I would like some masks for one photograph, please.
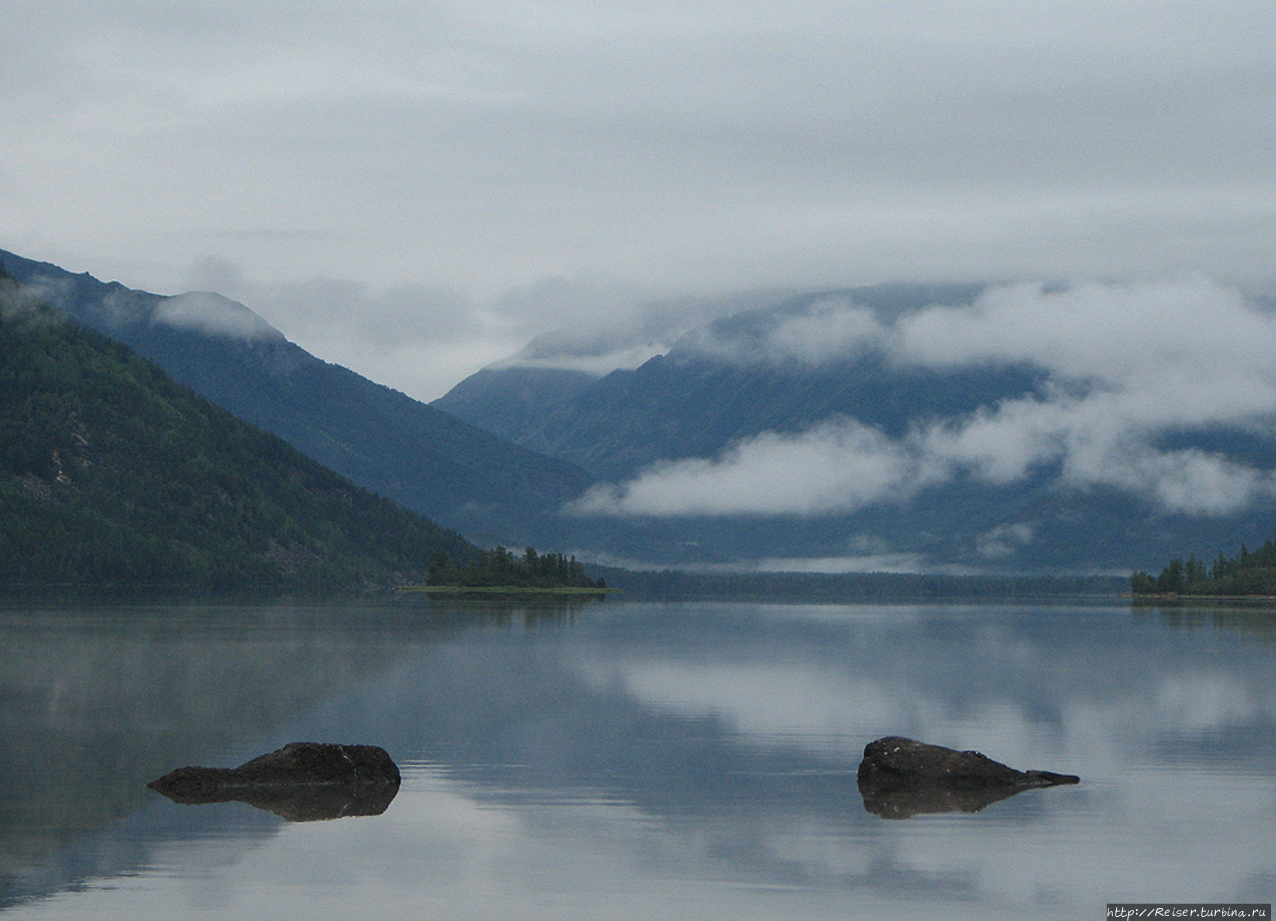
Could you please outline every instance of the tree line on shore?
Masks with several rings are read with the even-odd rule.
[[[1134,595],[1247,596],[1276,595],[1276,540],[1270,540],[1255,552],[1243,545],[1237,558],[1229,558],[1222,553],[1210,566],[1192,555],[1186,559],[1176,558],[1155,576],[1143,571],[1134,572],[1131,577],[1131,590]]]
[[[606,588],[605,578],[591,579],[586,573],[583,564],[560,553],[538,554],[534,547],[527,547],[521,557],[502,546],[481,550],[469,561],[458,563],[444,552],[435,554],[429,569],[428,585],[479,588],[511,587],[544,589],[555,588],[589,588],[602,590]]]

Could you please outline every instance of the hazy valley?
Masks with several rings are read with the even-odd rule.
[[[1202,283],[1175,288],[892,285],[811,293],[710,321],[641,365],[607,371],[602,348],[591,371],[581,371],[581,354],[542,342],[457,384],[429,406],[306,352],[242,305],[208,292],[164,298],[0,252],[0,260],[29,293],[155,361],[174,379],[362,487],[457,531],[472,543],[561,550],[594,562],[656,568],[1024,574],[1116,573],[1155,568],[1185,551],[1211,556],[1271,537],[1276,436],[1262,374],[1240,360],[1232,370],[1236,385],[1258,393],[1197,392],[1186,406],[1184,387],[1205,386],[1197,355],[1168,348],[1183,331],[1165,305],[1195,298],[1203,321],[1266,336],[1272,324],[1266,305]],[[1143,337],[1147,355],[1130,354],[1134,325],[1159,312],[1164,326]]]

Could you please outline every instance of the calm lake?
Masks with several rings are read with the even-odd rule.
[[[789,606],[629,603],[613,599],[568,609],[413,601],[379,606],[6,606],[0,609],[0,914],[15,919],[591,919],[612,919],[1103,918],[1107,902],[1273,902],[1276,875],[1276,609],[1101,606]],[[177,805],[144,786],[183,764],[232,766],[298,739],[382,745],[402,768],[402,787],[381,814],[297,823],[243,803]],[[1079,785],[1027,791],[978,810],[886,819],[867,811],[855,777],[865,744],[887,734],[984,752],[1013,766],[1080,774]]]

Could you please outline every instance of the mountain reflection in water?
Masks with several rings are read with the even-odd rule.
[[[20,914],[54,895],[91,904],[98,887],[126,876],[157,899],[170,895],[148,869],[216,875],[227,892],[252,900],[248,879],[274,879],[275,840],[310,849],[303,865],[328,866],[345,854],[388,881],[378,910],[385,917],[420,917],[424,905],[451,914],[529,916],[569,891],[578,916],[616,917],[626,900],[682,918],[697,904],[750,916],[732,892],[767,888],[770,917],[844,917],[848,897],[860,905],[919,899],[971,918],[1054,900],[1075,918],[1106,898],[1254,900],[1276,876],[1276,862],[1261,844],[1276,833],[1276,691],[1271,680],[1272,650],[1243,633],[1207,626],[1184,632],[1124,608],[798,607],[624,604],[547,612],[516,605],[493,611],[437,603],[342,609],[266,608],[11,612],[0,616],[8,657],[0,666],[6,748],[0,766],[0,908]],[[144,789],[145,782],[182,763],[234,763],[295,738],[355,739],[381,745],[406,769],[395,805],[370,822],[289,824],[240,804],[185,810]],[[856,769],[866,741],[896,732],[994,752],[1012,765],[1061,765],[1086,777],[1084,785],[980,803],[953,800],[891,807],[912,814],[977,806],[978,818],[949,813],[907,823],[881,822],[857,788]],[[216,839],[255,856],[225,865],[199,863],[207,842]],[[317,907],[298,894],[293,917]],[[267,886],[250,908],[280,897]]]

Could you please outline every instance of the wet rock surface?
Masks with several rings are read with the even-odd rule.
[[[401,779],[399,769],[386,751],[378,746],[301,742],[255,758],[236,768],[182,766],[147,785],[177,803],[188,805],[240,801],[277,814],[291,821],[308,821],[349,816],[382,814],[397,793]]]
[[[892,735],[867,744],[858,772],[858,784],[867,811],[886,818],[905,818],[920,814],[961,811],[976,812],[990,804],[1028,789],[1079,783],[1078,776],[1039,770],[1018,770],[996,761],[977,751],[961,751]]]

